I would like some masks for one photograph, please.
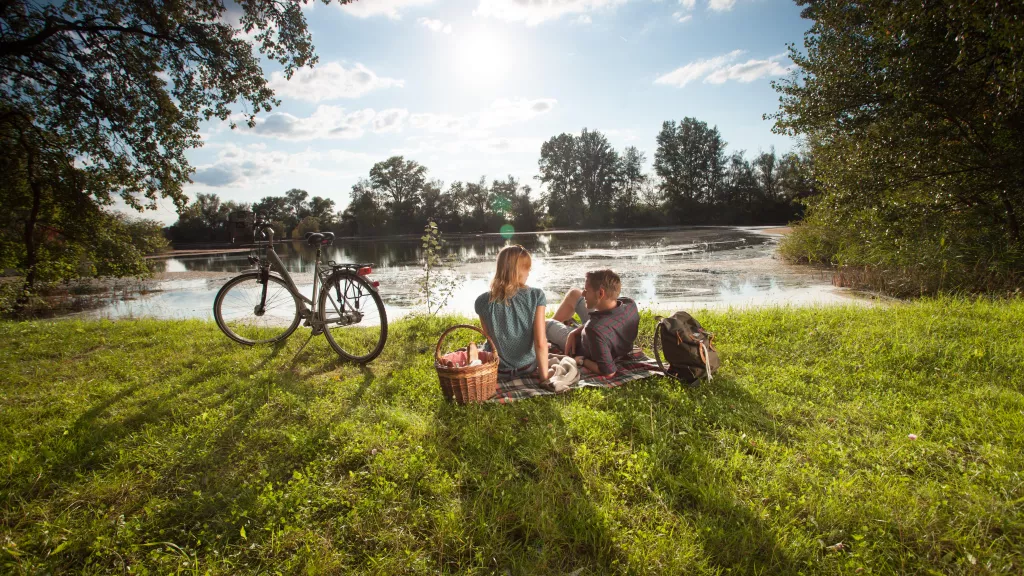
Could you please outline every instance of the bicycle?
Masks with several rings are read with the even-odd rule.
[[[271,344],[284,340],[296,330],[300,322],[312,329],[312,336],[323,333],[330,345],[342,358],[363,364],[370,362],[380,354],[386,342],[388,327],[384,306],[378,291],[379,282],[368,280],[373,265],[359,264],[338,264],[330,260],[322,267],[322,248],[333,244],[334,234],[329,232],[306,233],[305,241],[316,249],[311,299],[302,295],[273,247],[273,228],[258,223],[254,228],[254,251],[249,256],[249,262],[257,269],[232,278],[218,291],[213,304],[214,317],[218,326],[229,338],[243,345]],[[257,232],[262,233],[265,243],[256,239]]]

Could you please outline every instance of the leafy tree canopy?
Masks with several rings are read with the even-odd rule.
[[[782,97],[780,111],[773,116],[776,132],[805,136],[813,149],[816,174],[830,196],[846,209],[879,208],[900,219],[942,218],[951,213],[970,212],[970,224],[999,222],[996,236],[1019,246],[1022,242],[1021,218],[1024,207],[1024,32],[1024,3],[983,1],[867,2],[852,3],[839,0],[798,0],[813,23],[804,40],[805,52],[792,45],[790,55],[800,69],[794,77],[775,84]]]
[[[101,180],[105,185],[94,189],[102,201],[116,190],[131,207],[152,204],[161,195],[173,199],[180,208],[187,201],[181,189],[192,170],[183,153],[202,144],[198,132],[200,121],[216,118],[230,120],[233,107],[240,104],[250,125],[258,111],[269,111],[277,104],[252,45],[240,32],[253,33],[261,53],[283,66],[288,77],[299,67],[317,62],[299,0],[248,0],[232,6],[238,11],[230,14],[221,0],[186,0],[170,3],[156,1],[78,0],[44,3],[15,0],[0,3],[0,66],[6,81],[0,84],[1,115],[20,117],[28,139],[44,140],[77,159],[88,177]],[[229,22],[237,17],[237,28]]]
[[[297,68],[317,62],[299,0],[243,0],[228,9],[222,0],[183,0],[169,3],[152,0],[69,0],[37,3],[26,0],[0,0],[0,132],[12,171],[4,171],[0,188],[12,213],[10,226],[21,230],[22,247],[4,244],[6,260],[9,247],[30,288],[36,278],[37,267],[47,256],[44,243],[72,248],[86,236],[99,237],[103,217],[91,218],[74,227],[59,207],[84,206],[91,208],[111,204],[116,195],[133,208],[154,207],[159,197],[170,198],[180,210],[188,203],[182,188],[192,171],[184,152],[202,144],[198,128],[204,120],[233,121],[236,108],[251,126],[256,115],[278,104],[261,68],[260,54],[282,66],[288,78]],[[70,232],[92,222],[91,234]]]
[[[919,240],[935,247],[946,246],[945,240],[960,237],[978,250],[946,256],[978,262],[1004,247],[1024,248],[1021,219],[1024,212],[1024,22],[1024,3],[960,0],[901,3],[875,1],[854,3],[838,0],[798,0],[812,25],[805,38],[803,51],[791,46],[790,56],[799,68],[793,77],[775,84],[782,97],[780,111],[774,115],[776,132],[805,137],[813,152],[815,174],[825,196],[810,206],[813,220],[835,231],[847,229],[851,246],[873,246],[869,261],[922,262],[921,247],[907,248]]]

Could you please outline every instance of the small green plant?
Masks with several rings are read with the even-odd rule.
[[[424,229],[424,234],[421,238],[423,251],[423,266],[424,274],[419,281],[419,286],[423,296],[422,301],[426,308],[427,314],[432,316],[437,314],[446,304],[458,286],[459,282],[455,269],[454,257],[444,255],[446,243],[436,223],[430,220]]]

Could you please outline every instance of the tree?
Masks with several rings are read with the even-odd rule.
[[[543,204],[542,200],[531,200],[531,188],[523,184],[515,194],[512,200],[511,213],[512,223],[516,231],[525,232],[539,230],[541,217],[543,213]]]
[[[641,193],[648,177],[643,171],[643,165],[646,160],[644,153],[634,146],[626,147],[625,153],[622,158],[621,185],[615,201],[615,210],[616,218],[619,224],[628,225],[636,222],[637,209]]]
[[[816,196],[818,192],[814,178],[814,168],[812,158],[805,152],[798,153],[792,152],[786,154],[780,158],[778,169],[780,190],[782,195],[789,200],[804,200]]]
[[[350,235],[373,235],[383,232],[386,224],[386,215],[382,209],[379,195],[368,180],[362,179],[352,186],[349,204],[341,215],[341,223]]]
[[[463,218],[466,225],[466,230],[471,231],[478,232],[486,230],[488,210],[489,191],[486,182],[486,178],[482,176],[477,183],[467,183],[463,189],[463,203],[465,207],[466,216]]]
[[[401,156],[392,156],[386,160],[375,164],[370,171],[370,182],[380,195],[391,216],[394,230],[402,230],[407,226],[414,223],[420,195],[426,182],[427,168],[412,160],[406,160]]]
[[[253,204],[252,210],[260,220],[267,222],[283,222],[291,216],[291,209],[287,197],[267,196]]]
[[[334,223],[335,219],[335,201],[330,199],[315,196],[310,199],[308,206],[308,215],[317,219],[321,225],[330,225]]]
[[[436,221],[442,230],[450,232],[455,231],[462,231],[464,224],[464,216],[465,212],[463,203],[465,196],[464,185],[460,180],[452,183],[439,199],[440,205],[436,211],[437,215]]]
[[[768,152],[764,152],[757,155],[752,163],[758,182],[765,198],[773,200],[778,199],[780,192],[778,178],[778,159],[773,148]]]
[[[305,190],[297,189],[290,189],[285,193],[288,209],[288,220],[290,227],[296,226],[299,221],[310,215],[309,205],[305,200],[310,196]]]
[[[726,143],[722,139],[717,127],[710,127],[704,122],[688,117],[677,123],[673,121],[664,122],[657,139],[658,146],[654,160],[655,171],[662,180],[662,189],[677,222],[691,222],[703,220],[707,207],[714,203],[724,176]]]
[[[431,180],[425,184],[420,195],[420,208],[419,218],[427,223],[434,222],[441,230],[450,230],[455,220],[457,205],[450,202],[450,198],[443,192],[443,182],[438,180]]]
[[[600,131],[591,131],[584,128],[577,140],[577,160],[579,167],[579,181],[586,204],[588,226],[603,226],[610,223],[611,207],[621,180],[621,169],[619,155],[611,146],[606,137]]]
[[[229,120],[235,105],[244,105],[250,126],[259,111],[269,111],[277,104],[251,44],[225,18],[225,5],[218,0],[185,0],[171,4],[149,0],[126,2],[114,0],[35,2],[13,0],[0,3],[0,67],[5,81],[0,82],[0,123],[5,134],[10,135],[8,152],[18,157],[27,186],[24,259],[19,264],[31,286],[38,263],[36,217],[46,194],[63,195],[69,202],[84,194],[94,206],[109,205],[115,193],[131,208],[153,206],[161,195],[182,208],[187,200],[181,188],[192,171],[184,152],[200,145],[199,122],[212,119]],[[256,33],[254,42],[265,56],[283,65],[286,76],[316,60],[299,0],[253,0],[240,3],[239,28]]]
[[[510,174],[506,180],[493,180],[488,197],[488,230],[495,231],[513,219],[513,202],[519,188],[519,182]]]
[[[808,219],[842,238],[849,261],[890,266],[910,266],[933,271],[945,270],[947,265],[961,265],[981,271],[1024,268],[1024,234],[1021,221],[1024,206],[1024,80],[1019,64],[1024,58],[1024,8],[1020,3],[999,3],[952,0],[948,2],[893,3],[798,0],[812,24],[805,36],[804,53],[791,45],[790,56],[799,69],[791,78],[773,84],[781,96],[780,110],[773,117],[776,132],[805,137],[814,159],[814,174],[821,195],[808,205]]]
[[[536,177],[546,189],[546,202],[549,216],[557,227],[578,227],[583,224],[584,204],[579,185],[580,176],[576,150],[577,146],[576,138],[572,134],[564,133],[550,139],[543,144],[538,162],[540,174]]]
[[[721,200],[724,209],[729,210],[729,220],[736,223],[751,224],[755,219],[755,206],[761,203],[764,198],[763,190],[759,185],[758,175],[751,163],[745,159],[742,151],[738,151],[730,156],[727,163]]]
[[[194,242],[227,241],[229,234],[226,229],[229,217],[232,212],[251,209],[248,204],[231,201],[222,201],[217,194],[198,193],[194,201],[179,211],[179,217],[176,223],[169,228],[169,235],[174,242]]]
[[[319,232],[321,228],[321,224],[317,218],[312,216],[307,216],[300,220],[291,233],[291,238],[296,239],[300,239],[304,238],[305,234],[313,232]]]

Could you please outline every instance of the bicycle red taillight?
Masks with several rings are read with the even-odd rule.
[[[372,272],[372,268],[367,266],[365,267],[360,267],[356,273],[360,276],[364,276],[368,275]]]
[[[378,281],[375,281],[371,282],[371,284],[374,288],[378,288],[380,284],[380,282]]]

